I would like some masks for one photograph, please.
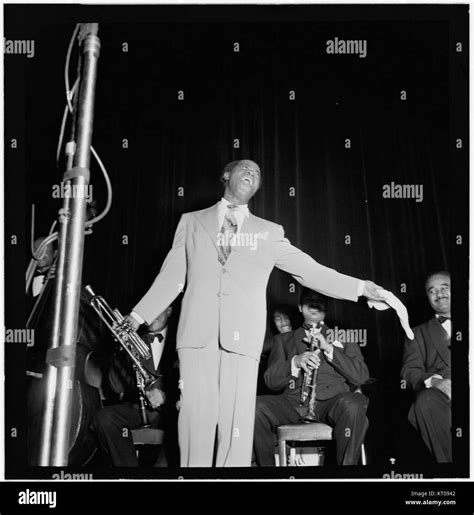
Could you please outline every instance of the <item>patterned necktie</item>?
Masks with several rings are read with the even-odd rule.
[[[450,317],[440,316],[439,315],[438,319],[441,324],[442,324],[446,321],[451,319]]]
[[[235,218],[235,211],[239,209],[238,206],[231,204],[227,205],[228,211],[226,212],[219,236],[218,249],[219,249],[218,256],[218,260],[223,266],[228,258],[230,254],[232,249],[231,242],[237,232],[237,222]]]

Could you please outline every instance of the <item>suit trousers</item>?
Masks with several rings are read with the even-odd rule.
[[[258,363],[256,359],[224,350],[215,342],[203,348],[179,348],[181,404],[178,420],[178,436],[180,451],[181,467],[210,467],[214,465],[220,467],[245,467],[251,465]]]
[[[409,421],[420,433],[427,447],[438,463],[447,463],[452,462],[451,408],[451,400],[439,390],[433,387],[419,392],[409,412]]]
[[[141,425],[141,419],[139,414],[138,405],[130,403],[124,403],[102,408],[92,419],[90,427],[96,434],[100,445],[103,451],[110,456],[113,466],[118,467],[138,467],[138,461],[133,442],[131,433],[131,429],[138,429]],[[158,416],[158,412],[149,412],[148,414],[151,422],[155,422]]]
[[[366,415],[368,399],[364,394],[347,392],[338,394],[330,399],[322,401],[317,401],[316,412],[319,422],[327,424],[333,427],[333,438],[336,444],[336,458],[338,464],[347,465],[357,465],[360,457],[360,449],[369,425]],[[277,429],[279,425],[300,423],[300,413],[292,404],[285,395],[272,395],[257,397],[254,442],[254,449],[257,466],[275,466],[275,459],[274,459]]]

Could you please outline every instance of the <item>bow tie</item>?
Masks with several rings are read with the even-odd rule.
[[[441,324],[442,324],[446,321],[451,319],[451,317],[450,317],[441,316],[437,317],[440,323]]]
[[[150,333],[149,332],[150,336],[158,338],[158,341],[161,342],[163,341],[164,337],[161,333],[153,334],[154,333]]]
[[[303,329],[307,330],[311,330],[311,329],[313,326],[313,324],[305,323],[303,325]],[[323,323],[322,322],[318,322],[320,323],[315,324],[316,328],[317,329],[321,327],[322,327]]]

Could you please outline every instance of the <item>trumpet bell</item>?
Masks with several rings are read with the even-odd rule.
[[[128,324],[123,316],[118,309],[112,309],[102,296],[96,295],[90,285],[86,285],[85,289],[91,297],[90,304],[102,320],[110,330],[117,341],[129,352],[137,354],[139,358],[147,360],[150,359],[151,355],[149,348],[132,327]]]

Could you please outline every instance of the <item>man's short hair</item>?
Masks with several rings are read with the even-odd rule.
[[[449,272],[445,270],[439,270],[441,271],[436,271],[432,272],[426,277],[425,284],[425,290],[428,283],[428,282],[433,276],[438,275],[442,275],[448,277],[450,280],[450,272]]]
[[[282,314],[290,318],[292,316],[294,309],[293,307],[287,304],[283,304],[276,306],[273,310],[273,314],[274,316],[277,312],[278,313]]]
[[[236,166],[242,161],[249,160],[251,160],[247,158],[243,158],[241,159],[232,161],[226,164],[220,175],[220,180],[224,185],[228,182],[223,178],[226,173],[231,173],[235,166]],[[261,169],[260,171],[260,186],[261,188],[263,178]]]
[[[282,314],[288,317],[290,321],[292,328],[294,329],[300,326],[303,322],[301,315],[296,306],[294,306],[287,304],[281,304],[277,306],[270,312],[271,316],[271,322],[273,322],[274,317],[276,313]]]
[[[96,207],[96,202],[95,200],[91,200],[86,203],[86,222],[89,221],[94,218],[98,215],[98,211]]]
[[[234,168],[241,160],[236,160],[228,163],[225,166],[221,173],[220,178],[221,182],[225,184],[227,182],[224,178],[224,175],[227,173],[231,173]]]
[[[323,312],[327,313],[327,297],[323,295],[308,288],[304,288],[301,294],[300,299],[300,305],[308,305],[309,307],[313,307]]]

